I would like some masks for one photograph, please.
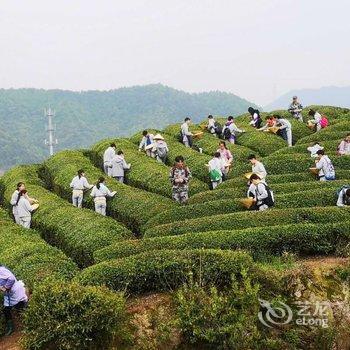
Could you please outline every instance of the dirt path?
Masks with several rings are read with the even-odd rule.
[[[21,334],[20,332],[15,332],[10,336],[5,336],[0,338],[0,350],[20,350],[20,349],[19,345],[18,345]]]

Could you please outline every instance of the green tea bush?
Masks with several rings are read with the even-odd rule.
[[[304,223],[263,227],[252,227],[239,230],[231,230],[211,231],[199,233],[188,233],[183,235],[158,237],[124,241],[107,247],[95,252],[94,256],[97,262],[113,259],[117,259],[153,250],[158,251],[166,249],[180,250],[187,249],[215,249],[232,250],[243,249],[250,252],[253,256],[266,255],[268,254],[279,255],[285,252],[290,252],[304,255],[325,254],[336,253],[338,242],[344,242],[349,239],[350,233],[348,229],[350,222],[350,214],[347,222],[342,222],[314,224],[308,223]]]
[[[327,189],[332,189],[335,191],[339,188],[344,185],[344,180],[338,180],[326,182],[317,181],[305,181],[288,183],[284,184],[285,183],[274,184],[273,187],[274,194],[283,195],[295,192],[305,191],[309,191],[314,189],[318,190]],[[202,203],[210,201],[221,200],[225,199],[230,200],[234,199],[241,198],[246,195],[247,187],[243,188],[242,187],[234,188],[223,188],[222,189],[220,185],[216,190],[202,192],[191,197],[189,203],[192,204]],[[350,183],[350,179],[346,181]]]
[[[170,171],[169,167],[156,161],[156,160],[146,156],[144,153],[138,151],[136,145],[125,139],[111,139],[102,141],[92,147],[92,151],[90,155],[93,162],[96,166],[102,167],[103,155],[104,152],[111,142],[115,142],[118,149],[122,149],[125,153],[125,157],[128,162],[132,164],[132,169],[127,174],[127,183],[132,186],[137,187],[152,192],[160,194],[164,196],[171,197],[171,184],[169,179]],[[207,189],[207,185],[197,179],[192,179],[190,183],[190,195],[200,192]]]
[[[107,185],[111,191],[115,191],[118,193],[113,198],[109,199],[107,211],[112,217],[122,222],[126,225],[134,232],[138,233],[141,227],[151,218],[167,209],[175,208],[176,204],[169,199],[157,194],[128,186],[120,183],[110,178]],[[101,176],[106,176],[102,171],[92,165],[89,159],[84,156],[82,152],[78,151],[61,151],[50,158],[42,165],[40,173],[45,179],[48,186],[54,190],[59,195],[67,200],[71,200],[71,190],[69,186],[71,180],[76,173],[78,169],[84,169],[86,176],[92,184]],[[95,208],[91,196],[86,195],[86,205],[91,209]]]
[[[173,222],[184,222],[187,220],[214,215],[224,214],[246,210],[241,204],[239,199],[233,199],[229,201],[225,198],[220,200],[208,201],[203,203],[199,203],[168,210],[154,217],[146,224],[144,228],[148,232],[150,228],[156,226]],[[339,186],[324,188],[323,191],[318,191],[317,196],[316,195],[315,190],[307,190],[303,191],[279,194],[275,194],[275,208],[290,208],[299,207],[301,202],[304,207],[323,206],[330,206],[335,204],[337,200],[336,195],[336,190]]]
[[[20,166],[12,169],[3,176],[0,181],[0,190],[3,199],[7,205],[13,191],[16,187],[17,182],[24,181],[30,195],[40,201],[40,208],[32,215],[32,226],[39,231],[44,239],[51,244],[57,246],[76,262],[80,266],[86,266],[93,263],[93,251],[101,248],[112,243],[133,236],[128,229],[111,218],[102,216],[88,209],[79,209],[74,207],[61,198],[40,186],[38,186],[39,180],[32,177],[37,173],[37,166]]]
[[[341,139],[345,138],[345,137],[349,132],[349,130],[345,131],[337,131],[327,130],[327,128],[322,131],[314,133],[308,136],[302,138],[297,142],[297,146],[298,144],[302,144],[314,142],[318,141],[319,142],[334,140],[338,140],[340,144]]]
[[[1,217],[0,220],[0,260],[2,264],[6,266],[15,273],[17,278],[23,280],[27,287],[31,288],[48,277],[58,280],[67,281],[71,279],[78,271],[77,266],[59,250],[49,245],[41,239],[39,234],[34,230],[28,230],[14,223],[7,218],[3,219],[6,214],[5,210],[0,208]]]
[[[312,174],[308,171],[303,171],[305,172],[285,174],[268,175],[267,180],[268,184],[272,187],[276,184],[280,184],[285,183],[285,184],[305,181],[309,182],[316,179],[315,175]],[[247,188],[247,180],[242,176],[230,179],[222,183],[218,189],[232,188],[239,189],[243,190]],[[338,180],[342,179],[346,181],[350,178],[350,170],[344,170],[340,169],[340,170],[336,169],[336,176]],[[312,164],[311,157],[310,159]]]
[[[168,291],[177,288],[187,281],[189,276],[193,276],[194,280],[201,280],[203,284],[213,283],[219,285],[227,284],[232,274],[239,274],[242,269],[250,269],[253,264],[251,257],[247,253],[236,251],[204,250],[184,250],[180,251],[174,250],[164,250],[157,252],[155,251],[147,252],[121,259],[105,261],[85,269],[76,279],[85,285],[105,285],[114,290],[125,290],[130,293],[137,294],[149,292]]]
[[[305,121],[309,118],[308,113],[310,109],[317,111],[322,115],[324,115],[331,121],[341,118],[350,113],[350,109],[346,108],[329,106],[316,105],[312,105],[310,106],[304,107],[304,108],[302,112]]]
[[[350,208],[326,207],[322,207],[300,208],[301,202],[303,206],[305,201],[301,201],[293,208],[267,210],[263,212],[255,211],[238,212],[229,214],[225,214],[206,217],[201,217],[194,219],[175,222],[161,225],[148,229],[143,237],[147,238],[159,236],[176,235],[180,235],[185,233],[242,229],[252,227],[264,227],[275,226],[281,224],[285,225],[289,224],[306,223],[331,223],[341,221],[349,221]]]
[[[125,307],[125,300],[122,294],[113,293],[106,288],[101,288],[80,285],[76,283],[60,283],[56,281],[51,281],[40,285],[34,291],[24,318],[24,336],[22,342],[24,349],[33,350],[55,349],[59,350],[92,349],[109,349],[117,340],[126,336],[126,323],[127,319]]]
[[[261,341],[263,337],[259,329],[256,316],[260,310],[259,299],[259,285],[251,283],[251,279],[244,270],[242,281],[238,282],[235,278],[232,279],[231,286],[224,291],[218,289],[214,286],[209,288],[205,288],[194,283],[186,285],[176,292],[175,297],[176,308],[179,320],[180,327],[187,343],[195,344],[200,348],[231,349],[256,349],[261,346]]]

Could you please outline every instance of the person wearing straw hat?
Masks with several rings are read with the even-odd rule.
[[[73,206],[80,208],[82,208],[83,199],[84,191],[90,189],[94,186],[89,184],[85,176],[85,173],[83,169],[79,169],[76,176],[71,180],[70,188],[72,188],[72,202]]]
[[[5,335],[9,336],[13,333],[14,329],[14,325],[13,321],[12,312],[13,309],[22,310],[27,306],[28,300],[28,296],[27,296],[24,283],[21,281],[16,279],[15,275],[7,268],[0,264],[0,290],[4,295],[4,307],[3,312],[5,317],[6,325],[6,331]]]
[[[30,228],[31,222],[31,216],[33,212],[37,209],[39,205],[38,203],[31,205],[30,200],[27,194],[27,191],[24,189],[19,192],[16,203],[18,219],[19,220],[19,224],[25,228]]]
[[[303,117],[301,113],[303,109],[303,107],[299,101],[297,96],[293,96],[293,98],[292,102],[289,107],[288,110],[291,114],[293,118],[297,119],[298,121],[303,122]]]
[[[262,182],[266,184],[266,182],[267,172],[263,163],[257,160],[256,155],[252,154],[250,155],[249,155],[248,159],[252,165],[252,173],[254,174],[258,174]]]
[[[105,178],[101,176],[95,186],[94,185],[90,195],[93,197],[95,205],[95,211],[100,214],[104,216],[106,216],[107,201],[106,200],[107,197],[113,197],[116,195],[116,191],[112,192],[106,187],[105,182]]]
[[[312,143],[308,148],[307,146],[307,151],[311,152],[310,153],[311,158],[316,158],[317,156],[317,151],[319,150],[323,150],[324,148],[324,146],[323,148],[317,140],[316,142]]]
[[[154,158],[155,156],[154,152],[152,151],[153,147],[153,142],[154,144],[153,138],[154,140],[154,135],[150,133],[146,130],[145,129],[142,133],[143,136],[141,141],[139,145],[139,151],[140,151],[144,150],[147,156]]]
[[[329,157],[325,154],[324,150],[320,150],[318,151],[317,152],[317,158],[315,161],[315,166],[319,171],[318,175],[320,181],[330,181],[335,180],[335,169],[332,162]]]
[[[119,150],[112,160],[112,172],[111,176],[119,182],[124,184],[125,175],[125,171],[130,169],[132,164],[128,164],[125,160],[124,154],[123,151]]]
[[[157,161],[165,164],[166,163],[169,150],[167,144],[162,136],[163,135],[157,134],[154,137],[154,141],[153,152],[155,153]]]
[[[115,155],[116,149],[116,145],[115,143],[111,143],[109,147],[105,150],[103,157],[104,165],[104,171],[106,175],[111,176],[112,160]]]

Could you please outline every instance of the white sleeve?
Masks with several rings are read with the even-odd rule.
[[[71,182],[70,184],[70,188],[73,188],[74,186],[75,181],[75,177],[74,177]]]
[[[139,149],[141,149],[145,146],[146,140],[146,139],[147,138],[143,137],[139,145]]]
[[[83,183],[83,187],[87,189],[90,189],[91,185],[90,185],[85,177],[84,176]]]
[[[33,210],[32,206],[31,206],[29,201],[28,201],[26,198],[24,202],[25,204],[25,208],[30,212],[34,211]]]
[[[257,200],[260,201],[268,197],[268,193],[265,186],[264,185],[259,183],[257,187],[256,196],[257,196]]]
[[[324,164],[322,163],[324,163],[323,158],[316,163],[316,168],[320,170],[323,168]]]
[[[14,192],[11,197],[10,203],[12,206],[16,205],[18,194],[15,192]]]
[[[340,192],[338,197],[337,204],[335,204],[339,207],[343,207],[344,206],[343,197],[344,194],[344,190],[343,190],[341,191]]]
[[[124,158],[123,163],[123,169],[126,170],[130,169],[131,165],[132,164],[127,164]]]
[[[96,186],[94,186],[90,194],[91,197],[95,197],[96,193]]]
[[[105,186],[105,189],[104,187],[106,194],[106,196],[110,197],[114,197],[113,196],[109,189]]]

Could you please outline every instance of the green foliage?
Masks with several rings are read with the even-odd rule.
[[[239,199],[221,199],[219,200],[207,201],[203,203],[199,203],[168,210],[152,218],[144,227],[147,233],[152,227],[173,222],[177,222],[180,224],[188,220],[203,217],[208,217],[215,215],[224,214],[246,210],[241,204]],[[294,208],[300,206],[300,203],[303,203],[303,207],[323,206],[330,206],[335,204],[337,199],[336,194],[336,189],[340,187],[339,185],[325,189],[316,196],[315,195],[315,190],[295,191],[291,191],[291,193],[275,194],[275,208],[279,209],[288,208]]]
[[[333,131],[332,129],[328,130],[326,129],[308,136],[302,138],[297,142],[297,146],[298,144],[302,144],[314,142],[318,141],[319,142],[334,140],[338,140],[340,144],[341,139],[345,138],[345,137],[349,132],[349,130],[345,131]]]
[[[11,125],[11,128],[1,129],[0,134],[0,169],[19,164],[42,161],[49,152],[43,142],[45,135],[44,126],[47,121],[43,113],[43,109],[48,106],[52,106],[56,111],[55,122],[58,126],[57,135],[59,142],[58,149],[77,148],[86,147],[104,137],[117,137],[126,136],[142,128],[151,127],[161,128],[171,123],[179,122],[189,115],[196,121],[211,113],[243,113],[251,103],[232,94],[216,92],[192,94],[177,90],[158,84],[144,86],[138,86],[107,91],[89,91],[77,92],[58,90],[18,89],[0,89],[0,119],[1,125]]]
[[[58,280],[70,280],[78,271],[77,266],[59,250],[49,245],[41,239],[39,234],[34,230],[27,230],[16,224],[7,218],[2,218],[6,216],[5,210],[0,208],[0,260],[3,265],[7,266],[10,270],[14,271],[18,279],[22,279],[30,289],[31,288],[48,277],[54,278]]]
[[[302,112],[303,116],[304,116],[304,120],[307,120],[309,118],[308,113],[310,109],[317,111],[322,115],[324,115],[331,121],[341,118],[343,118],[348,114],[350,113],[350,110],[347,108],[330,106],[312,105],[304,108]]]
[[[38,210],[32,215],[32,226],[39,231],[45,240],[61,249],[80,266],[86,266],[93,263],[93,252],[107,245],[120,240],[131,237],[131,233],[128,229],[111,218],[104,217],[88,209],[79,209],[74,207],[65,201],[49,191],[38,185],[41,181],[33,174],[37,174],[37,166],[18,166],[7,172],[0,180],[0,193],[2,193],[4,203],[9,206],[9,200],[18,181],[25,181],[28,192],[31,196],[39,200],[40,206]]]
[[[212,231],[197,233],[188,233],[176,236],[167,236],[124,241],[107,247],[95,252],[95,261],[100,262],[105,260],[123,258],[132,255],[138,254],[152,250],[158,251],[166,249],[182,250],[185,249],[201,249],[199,248],[212,249],[233,250],[242,249],[248,251],[256,258],[267,255],[280,255],[286,252],[290,252],[303,255],[332,254],[341,252],[343,243],[349,240],[350,234],[348,229],[350,222],[350,214],[346,221],[330,223],[300,223],[285,225],[281,224],[267,227],[253,227],[242,229],[230,230]]]
[[[184,250],[180,251],[163,250],[158,252],[147,252],[122,259],[105,261],[85,269],[77,278],[79,282],[85,285],[105,285],[114,290],[126,290],[127,292],[137,294],[150,292],[167,291],[178,287],[188,280],[189,275],[193,275],[195,280],[201,280],[202,284],[214,283],[218,285],[226,285],[232,274],[238,274],[244,268],[249,269],[252,265],[252,258],[247,254],[239,251],[201,250]]]
[[[299,208],[301,203],[297,203],[294,208],[278,209],[268,210],[263,212],[255,211],[250,211],[204,217],[165,224],[150,228],[145,232],[144,237],[148,238],[157,236],[180,235],[185,233],[204,232],[208,231],[227,230],[242,229],[252,227],[267,227],[281,224],[285,225],[289,224],[306,223],[331,223],[339,221],[349,221],[350,208],[326,207]]]
[[[132,169],[127,174],[127,184],[139,188],[165,196],[171,197],[171,184],[169,178],[170,172],[170,168],[165,165],[160,163],[153,159],[138,151],[136,145],[125,139],[119,139],[115,140],[111,139],[102,141],[92,147],[91,158],[94,164],[100,167],[102,166],[103,154],[104,152],[111,142],[115,142],[118,149],[124,150],[126,161],[132,164]],[[192,179],[190,183],[190,195],[207,189],[207,185],[197,179]]]
[[[125,301],[123,295],[114,293],[105,288],[90,287],[82,286],[76,283],[61,283],[49,281],[37,287],[32,296],[28,308],[25,313],[24,324],[24,338],[22,342],[24,349],[33,350],[55,349],[59,350],[92,349],[107,349],[112,345],[116,338],[120,337],[126,330],[125,325],[126,320]]]
[[[256,349],[262,337],[258,328],[257,319],[257,315],[259,311],[259,303],[258,299],[259,285],[253,284],[246,271],[242,271],[243,278],[240,283],[233,277],[231,287],[225,292],[220,291],[214,286],[208,288],[204,288],[194,283],[184,286],[177,292],[175,297],[177,308],[177,313],[182,331],[187,342],[200,345],[202,347],[208,345],[216,349]]]
[[[148,192],[119,183],[113,179],[109,178],[107,184],[108,188],[112,191],[116,191],[117,195],[108,200],[108,211],[112,217],[122,222],[130,228],[134,232],[138,233],[141,227],[151,218],[167,209],[173,208],[177,205],[169,199],[154,193]],[[81,151],[61,151],[50,158],[42,165],[40,173],[45,179],[48,187],[53,189],[55,193],[68,200],[71,200],[71,190],[69,185],[73,177],[75,176],[78,169],[84,169],[86,175],[90,183],[94,183],[100,176],[106,176],[102,171],[92,165],[89,159],[85,157]],[[94,206],[92,198],[86,194],[85,197],[87,207],[93,210]]]
[[[273,184],[273,191],[275,195],[284,195],[296,192],[304,191],[328,189],[333,189],[335,194],[337,189],[344,185],[344,180],[338,180],[326,182],[318,181],[306,181],[286,183],[281,183]],[[237,187],[229,188],[231,187],[222,188],[220,185],[216,190],[202,192],[191,197],[189,201],[190,204],[202,203],[210,201],[221,200],[225,199],[230,200],[244,197],[246,194],[247,187]],[[348,179],[347,182],[350,182]]]

